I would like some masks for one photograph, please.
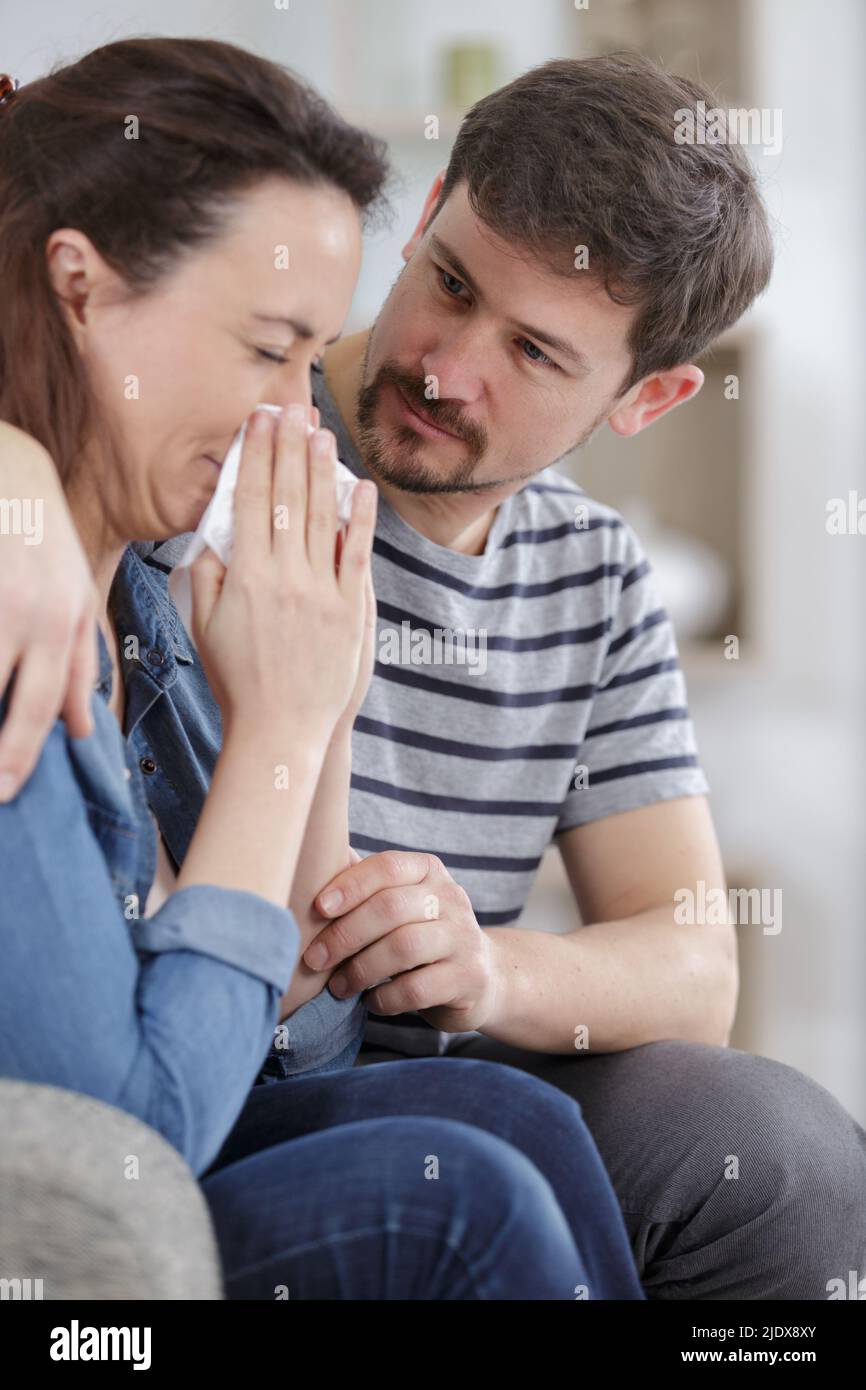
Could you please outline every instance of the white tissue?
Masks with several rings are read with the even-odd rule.
[[[230,446],[220,471],[216,488],[180,562],[173,569],[168,582],[169,592],[188,633],[192,637],[192,592],[189,569],[205,548],[211,548],[225,566],[229,564],[233,547],[234,494],[247,424],[245,420]],[[348,522],[351,510],[351,496],[358,479],[339,459],[336,468],[338,529],[343,529]],[[262,403],[255,408],[280,415],[283,407]],[[313,433],[313,427],[308,425],[308,433]]]

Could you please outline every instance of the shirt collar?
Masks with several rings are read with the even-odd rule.
[[[121,661],[125,684],[133,670],[143,670],[163,689],[170,687],[177,677],[177,663],[191,664],[195,659],[187,636],[165,586],[163,574],[153,571],[146,558],[131,546],[127,546],[113,581],[109,599],[109,610],[119,640]],[[111,663],[106,642],[100,631],[99,636],[99,687],[107,696],[111,688]]]

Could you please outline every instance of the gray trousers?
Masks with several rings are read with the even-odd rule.
[[[643,1287],[649,1299],[827,1300],[835,1287],[854,1288],[866,1275],[866,1133],[825,1088],[785,1064],[734,1049],[680,1041],[657,1042],[616,1053],[558,1056],[529,1052],[480,1037],[461,1041],[450,1054],[506,1063],[537,1076],[568,1094],[579,1104],[618,1195]],[[401,1053],[363,1048],[356,1066],[400,1059]]]

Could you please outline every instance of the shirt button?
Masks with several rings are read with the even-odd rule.
[[[161,665],[163,660],[162,653],[156,649],[152,649],[148,651],[148,660],[153,665]]]
[[[142,757],[140,761],[139,765],[142,772],[146,775],[152,775],[157,769],[157,764],[151,757]]]

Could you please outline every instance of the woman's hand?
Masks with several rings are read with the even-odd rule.
[[[5,691],[14,670],[17,674],[8,714],[0,733],[0,802],[13,798],[27,780],[39,758],[45,740],[58,715],[66,720],[71,737],[87,737],[93,728],[90,704],[97,674],[96,589],[53,462],[46,450],[26,433],[0,421],[0,497],[27,500],[41,519],[37,544],[22,535],[0,535],[0,692]]]
[[[338,575],[335,571],[336,499],[336,447],[333,435],[323,430],[307,440],[305,408],[285,411],[278,424],[264,411],[261,425],[247,433],[236,486],[233,556],[226,568],[208,551],[192,565],[193,635],[223,717],[223,741],[208,795],[178,878],[178,888],[204,883],[253,891],[284,907],[290,902],[301,857],[306,860],[311,810],[333,730],[355,689],[364,630],[365,594],[375,520],[376,485],[355,489],[351,519]],[[320,887],[327,870],[309,891],[309,898]]]
[[[265,411],[253,415],[247,434],[235,492],[235,532],[232,559],[227,569],[208,551],[192,567],[194,637],[223,718],[225,731],[240,730],[258,738],[264,728],[293,743],[307,738],[326,746],[357,688],[364,640],[369,634],[367,597],[376,506],[376,485],[360,482],[353,495],[353,509],[337,572],[334,561],[336,526],[336,445],[332,432],[319,430],[307,438],[305,409],[288,407],[277,422]]]

